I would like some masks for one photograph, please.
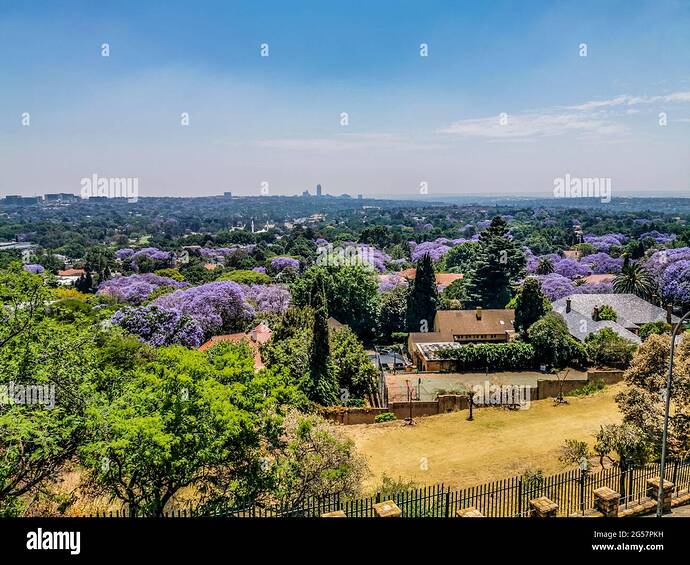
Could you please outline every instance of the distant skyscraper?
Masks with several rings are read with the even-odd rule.
[[[225,191],[223,195],[227,198],[232,198],[232,192],[226,191]]]
[[[363,193],[362,195],[361,193],[357,195],[357,198],[361,200],[362,198],[363,200]]]
[[[320,184],[317,184],[316,189],[316,195],[317,197],[322,196],[322,188]]]

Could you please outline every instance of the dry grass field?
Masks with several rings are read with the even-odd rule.
[[[360,452],[366,456],[372,474],[367,481],[367,486],[372,489],[379,485],[384,474],[394,479],[412,480],[421,485],[443,483],[454,488],[465,487],[522,474],[529,469],[540,469],[546,474],[559,472],[564,469],[558,458],[564,440],[573,438],[593,444],[593,437],[601,425],[620,422],[620,414],[613,398],[624,385],[620,383],[588,397],[568,397],[568,404],[554,406],[553,398],[532,402],[529,410],[513,411],[500,408],[481,408],[474,411],[474,422],[467,421],[467,411],[417,418],[415,426],[407,426],[401,421],[345,426],[340,429],[354,440]]]

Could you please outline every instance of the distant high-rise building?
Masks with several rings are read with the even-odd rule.
[[[303,191],[302,196],[305,197],[309,197],[310,195],[309,191],[308,190],[304,190],[306,191]]]
[[[363,200],[363,194],[359,193],[357,196],[357,198],[361,200],[362,198]]]
[[[317,184],[316,187],[316,196],[318,197],[322,196],[322,188],[320,184]]]
[[[228,198],[232,198],[232,192],[226,191],[223,194],[224,197]]]

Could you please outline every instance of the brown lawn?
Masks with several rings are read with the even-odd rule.
[[[593,444],[593,437],[601,425],[620,422],[620,416],[614,397],[625,385],[620,383],[588,397],[567,397],[569,404],[554,406],[553,398],[532,402],[528,410],[512,411],[500,408],[487,408],[475,409],[473,422],[467,421],[468,411],[418,418],[415,426],[407,426],[401,421],[345,426],[340,429],[354,440],[360,452],[367,458],[372,475],[367,480],[366,488],[375,489],[384,474],[395,479],[413,480],[421,485],[443,483],[454,488],[465,487],[522,474],[527,470],[541,469],[546,474],[559,472],[565,469],[558,459],[561,446],[566,439],[578,439]]]

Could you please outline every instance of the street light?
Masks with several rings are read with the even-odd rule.
[[[660,479],[658,492],[656,517],[662,517],[663,507],[663,487],[665,478],[666,449],[669,421],[673,364],[676,336],[682,327],[683,323],[690,315],[690,310],[683,316],[673,330],[671,340],[669,370],[667,380],[665,403],[665,409],[664,426],[662,438],[662,447],[660,467]]]

